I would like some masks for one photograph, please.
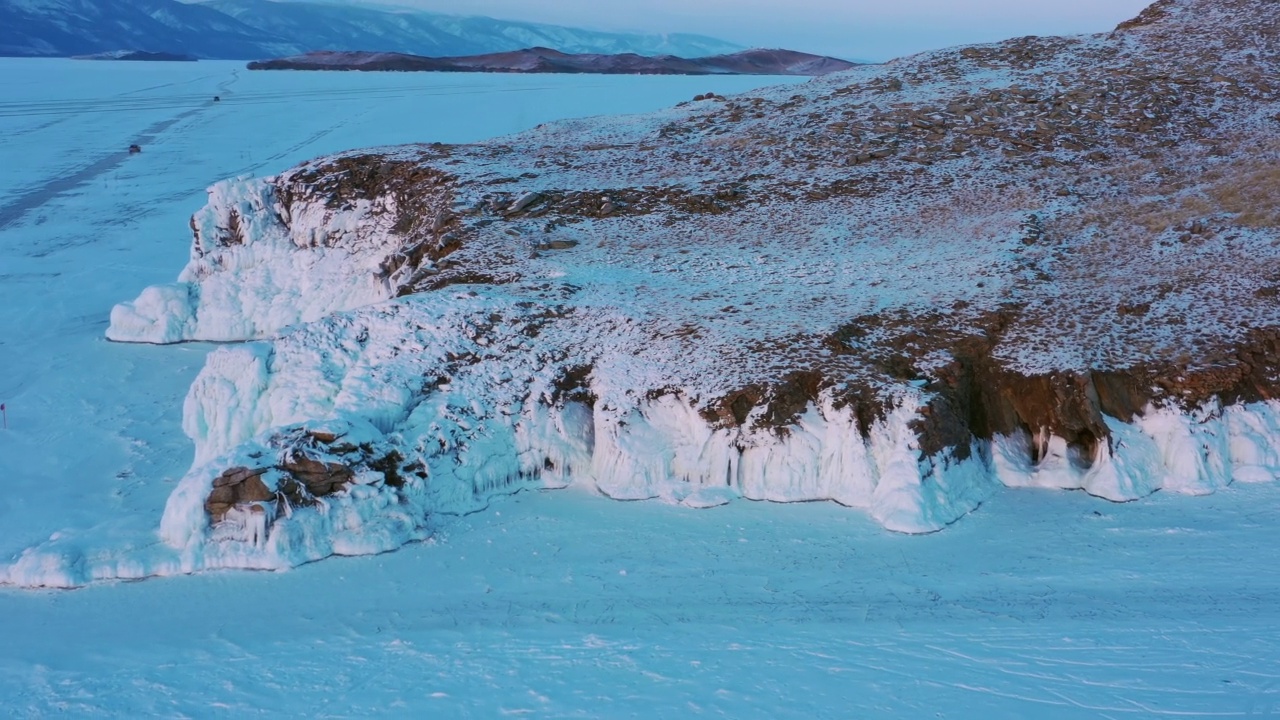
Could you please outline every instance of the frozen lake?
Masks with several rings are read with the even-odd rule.
[[[860,513],[825,504],[785,506],[742,502],[710,511],[605,500],[576,491],[519,495],[454,524],[437,540],[380,557],[329,560],[286,573],[226,573],[100,585],[72,592],[0,589],[0,707],[17,716],[123,716],[756,717],[1247,717],[1280,714],[1280,572],[1271,549],[1280,543],[1280,487],[1236,486],[1208,499],[1170,496],[1119,506],[1079,494],[1005,491],[960,525],[923,538],[889,535]],[[181,402],[209,347],[114,345],[102,339],[111,305],[176,275],[188,251],[187,219],[213,180],[246,173],[269,174],[317,155],[356,147],[414,142],[463,142],[513,132],[560,117],[653,110],[708,91],[727,94],[782,80],[762,78],[533,76],[248,72],[237,63],[106,63],[0,59],[0,400],[8,409],[9,428],[0,432],[0,565],[36,545],[75,561],[123,562],[152,543],[166,497],[191,461],[191,445],[180,431]]]

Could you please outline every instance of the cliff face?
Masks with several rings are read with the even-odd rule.
[[[200,457],[166,513],[166,536],[175,545],[201,548],[211,532],[204,502],[228,467],[288,469],[281,438],[324,422],[352,422],[372,437],[368,454],[312,458],[364,472],[396,450],[400,482],[353,493],[327,482],[328,504],[401,508],[413,530],[379,539],[381,550],[424,533],[430,513],[467,511],[512,488],[582,482],[620,498],[663,497],[701,507],[739,496],[775,500],[831,499],[866,510],[890,529],[935,531],[973,509],[1000,484],[1079,488],[1120,501],[1163,489],[1202,494],[1235,480],[1270,480],[1280,469],[1280,340],[1280,174],[1275,169],[1279,121],[1280,19],[1265,0],[1164,0],[1109,35],[1029,39],[929,53],[743,97],[703,99],[651,116],[566,122],[475,146],[422,146],[325,158],[276,178],[218,186],[196,220],[197,244],[181,283],[117,308],[109,336],[116,340],[271,339],[217,352],[187,401],[187,423]],[[270,529],[260,547],[192,564],[286,564],[326,552],[297,550],[297,530]]]

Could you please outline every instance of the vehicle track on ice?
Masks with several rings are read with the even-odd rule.
[[[43,206],[58,197],[121,166],[130,154],[127,150],[121,150],[101,157],[84,167],[68,175],[53,178],[0,206],[0,231],[16,224],[30,212]],[[143,146],[174,125],[213,106],[216,102],[212,97],[197,106],[153,124],[143,130],[132,139],[132,143]],[[231,77],[218,85],[218,95],[224,94],[239,78],[239,71],[233,71]]]

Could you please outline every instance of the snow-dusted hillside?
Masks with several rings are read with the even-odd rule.
[[[282,38],[262,32],[211,8],[168,0],[0,0],[0,56],[67,56],[126,50],[188,54],[204,57],[252,58],[293,51],[295,46]]]
[[[740,46],[712,38],[686,34],[649,35],[606,32],[480,17],[461,17],[420,11],[267,0],[216,0],[191,4],[174,0],[0,0],[0,56],[67,56],[130,50],[187,54],[209,58],[257,59],[325,50],[400,52],[424,55],[461,55],[510,51],[533,46],[546,46],[568,52],[635,53],[646,55],[669,54],[698,57],[742,50]]]
[[[110,338],[124,341],[247,340],[214,353],[187,398],[184,427],[197,444],[197,462],[170,499],[162,530],[186,569],[216,566],[280,567],[330,554],[381,551],[430,532],[433,515],[474,511],[498,493],[576,483],[620,499],[662,498],[700,508],[740,497],[775,501],[830,500],[865,510],[888,528],[914,533],[938,530],[979,506],[999,485],[1077,488],[1114,500],[1137,499],[1160,489],[1203,495],[1234,481],[1271,481],[1280,470],[1279,334],[1280,188],[1274,176],[1280,20],[1262,0],[1164,0],[1111,35],[1030,39],[925,54],[789,87],[729,98],[712,97],[648,116],[563,122],[488,143],[357,152],[315,161],[275,177],[220,183],[193,222],[197,240],[178,284],[151,289],[113,311]]]
[[[203,3],[261,31],[292,39],[303,51],[336,50],[395,52],[433,56],[452,56],[508,51],[537,46],[548,47],[571,53],[635,53],[643,55],[671,54],[686,57],[699,57],[742,50],[740,46],[714,38],[682,33],[654,35],[605,32],[543,24],[510,21],[478,16],[462,17],[409,9],[379,8],[309,2],[268,0],[208,0]]]

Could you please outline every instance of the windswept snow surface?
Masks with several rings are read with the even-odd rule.
[[[1024,718],[1067,719],[1273,717],[1280,712],[1280,570],[1272,550],[1280,541],[1280,485],[1236,486],[1207,499],[1164,494],[1142,503],[1115,505],[1078,493],[1027,491],[999,493],[979,513],[943,533],[919,537],[886,533],[864,516],[829,504],[736,503],[706,512],[657,503],[619,503],[571,490],[517,495],[453,523],[438,539],[378,557],[330,560],[283,573],[212,573],[140,583],[100,584],[76,592],[0,591],[0,699],[14,716],[700,718]]]

